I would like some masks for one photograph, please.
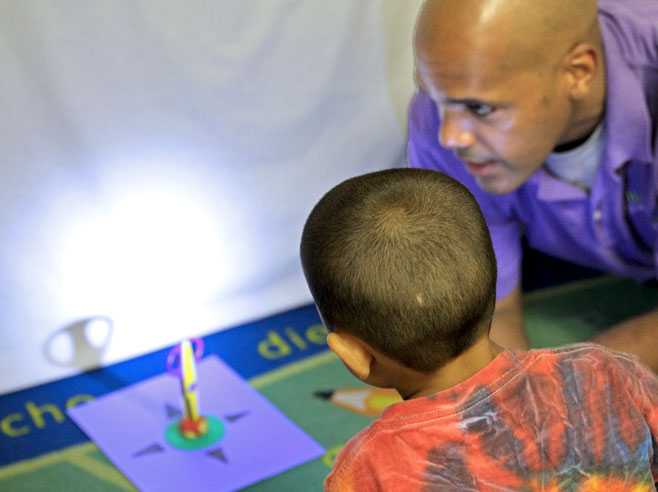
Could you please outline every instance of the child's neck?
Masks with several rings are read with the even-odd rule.
[[[435,372],[429,375],[420,375],[412,380],[405,381],[404,387],[396,388],[402,397],[406,400],[431,395],[454,386],[470,377],[485,367],[504,349],[490,340],[488,336],[484,336],[459,356],[447,363]]]

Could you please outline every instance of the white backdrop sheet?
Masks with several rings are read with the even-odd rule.
[[[298,262],[298,243],[304,219],[321,195],[344,178],[369,171],[406,165],[406,108],[413,91],[411,35],[420,0],[8,0],[0,3],[0,324],[0,394],[136,356],[192,336],[198,336],[311,302]]]

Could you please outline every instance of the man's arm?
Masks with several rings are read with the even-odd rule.
[[[506,348],[518,348],[526,350],[530,348],[523,323],[521,295],[521,289],[517,286],[509,295],[499,300],[496,304],[490,335],[493,341]]]
[[[591,341],[605,346],[611,349],[632,354],[637,356],[655,372],[658,372],[658,308],[647,313],[626,320],[595,336]]]
[[[591,341],[602,345],[613,350],[629,353],[637,356],[655,372],[658,373],[658,308],[649,312],[626,320],[595,336]],[[515,348],[528,349],[530,345],[528,341],[523,323],[521,296],[521,289],[518,287],[507,296],[497,302],[491,329],[491,337],[493,341],[506,348]]]

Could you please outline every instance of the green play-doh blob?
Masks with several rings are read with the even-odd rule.
[[[225,425],[218,419],[211,416],[205,416],[208,424],[208,432],[201,437],[190,439],[186,438],[180,433],[179,428],[180,419],[176,421],[166,428],[165,436],[168,443],[174,447],[183,450],[194,450],[203,448],[216,443],[222,438],[225,432]]]

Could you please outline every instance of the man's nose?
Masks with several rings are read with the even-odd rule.
[[[446,148],[451,149],[465,149],[472,145],[475,141],[475,136],[470,122],[466,116],[459,111],[444,110],[441,119],[438,138],[441,145]]]

